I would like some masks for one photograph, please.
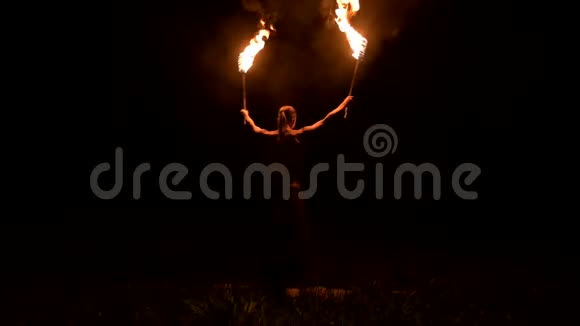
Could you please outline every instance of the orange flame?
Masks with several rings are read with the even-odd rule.
[[[337,0],[338,7],[335,11],[336,16],[335,20],[341,32],[345,33],[350,46],[353,52],[352,56],[357,60],[363,56],[366,50],[367,40],[353,28],[349,21],[349,17],[354,16],[360,9],[360,5],[358,0]]]
[[[238,63],[239,71],[243,73],[247,73],[252,66],[255,58],[258,53],[263,49],[265,45],[265,41],[269,38],[271,31],[275,31],[272,25],[267,29],[264,19],[260,21],[262,28],[256,33],[255,37],[250,40],[250,44],[241,52],[239,56]]]

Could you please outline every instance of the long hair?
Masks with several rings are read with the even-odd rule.
[[[279,109],[277,121],[278,131],[278,140],[280,140],[287,135],[289,129],[293,129],[296,124],[296,110],[291,106],[284,106]]]

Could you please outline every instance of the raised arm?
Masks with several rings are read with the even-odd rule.
[[[244,116],[245,120],[252,128],[255,133],[263,134],[264,135],[273,136],[278,134],[278,131],[269,131],[261,128],[257,126],[253,120],[249,115],[249,114],[248,110],[242,108],[241,112]]]
[[[327,114],[324,118],[313,124],[309,126],[303,127],[300,131],[304,132],[308,131],[312,131],[317,129],[324,125],[327,119],[339,112],[342,111],[353,98],[352,96],[347,96],[343,102],[336,108]]]

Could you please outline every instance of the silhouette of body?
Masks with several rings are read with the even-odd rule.
[[[277,294],[284,294],[286,287],[299,285],[304,281],[308,251],[309,229],[304,212],[304,202],[298,197],[302,186],[300,181],[304,171],[304,157],[302,145],[299,140],[299,136],[322,127],[330,117],[343,110],[353,97],[349,95],[338,107],[329,113],[325,117],[314,124],[296,130],[296,110],[290,106],[284,106],[279,109],[277,120],[277,130],[269,131],[258,127],[251,118],[247,110],[243,109],[241,111],[246,121],[255,133],[275,137],[277,141],[271,154],[273,154],[274,162],[283,164],[287,169],[290,175],[290,198],[286,200],[277,196],[273,202],[274,210],[274,220],[273,229],[270,234],[270,243],[265,245],[275,251],[269,255],[273,261],[270,265],[270,273]],[[277,186],[272,189],[279,189]]]

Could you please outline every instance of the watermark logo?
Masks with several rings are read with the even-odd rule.
[[[441,200],[443,180],[440,169],[432,163],[426,162],[418,165],[411,163],[400,164],[393,173],[392,193],[394,199],[401,199],[403,195],[403,177],[410,174],[413,178],[413,193],[415,199],[423,199],[424,177],[430,176],[433,200]],[[290,172],[284,164],[276,163],[268,165],[253,163],[246,168],[243,174],[243,199],[250,199],[257,194],[253,189],[256,174],[261,175],[263,190],[262,197],[269,200],[272,196],[272,179],[274,175],[280,175],[282,179],[282,197],[289,200],[291,196]],[[90,187],[95,196],[104,200],[116,198],[122,190],[124,181],[123,148],[116,148],[114,168],[106,162],[97,165],[90,174]],[[209,199],[232,199],[234,179],[230,169],[222,163],[213,163],[204,167],[198,175],[199,191]],[[363,145],[368,155],[376,159],[381,159],[396,152],[398,145],[398,137],[393,128],[385,124],[376,124],[367,129],[363,137]],[[190,170],[184,165],[179,163],[171,163],[161,169],[158,179],[159,190],[170,200],[189,200],[193,198],[192,192],[183,190],[179,191],[172,189],[185,180]],[[346,172],[364,172],[368,167],[363,163],[346,162],[344,154],[338,154],[334,168],[338,193],[345,199],[354,200],[362,197],[365,192],[365,179],[358,179],[354,188],[349,190],[346,184]],[[464,189],[464,185],[471,186],[482,172],[478,165],[471,163],[462,163],[453,170],[450,177],[451,188],[456,196],[465,200],[473,200],[479,198],[476,191]],[[299,199],[310,199],[317,193],[319,174],[331,171],[331,164],[324,162],[312,166],[309,175],[309,188],[298,192]],[[385,198],[385,173],[383,163],[379,160],[366,174],[367,178],[371,175],[374,185],[374,197],[379,200]],[[142,175],[152,169],[150,163],[142,163],[132,171],[132,187],[133,199],[141,199],[141,185]],[[99,183],[99,177],[105,172],[114,173],[114,185],[109,189],[102,189]],[[224,185],[219,189],[211,189],[208,180],[212,174],[220,174]]]
[[[385,124],[377,124],[369,128],[368,128],[363,137],[363,144],[367,154],[375,158],[380,158],[390,154],[395,153],[398,145],[398,138],[396,133],[393,128]]]

